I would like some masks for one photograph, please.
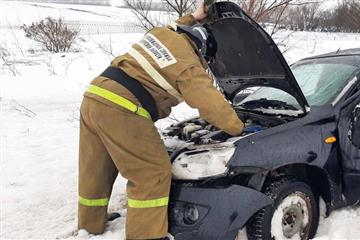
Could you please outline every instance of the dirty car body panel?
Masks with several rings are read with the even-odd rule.
[[[253,215],[257,210],[267,205],[271,204],[271,200],[261,193],[252,189],[237,185],[233,185],[222,188],[186,187],[179,185],[172,188],[172,197],[176,199],[176,202],[172,202],[170,214],[171,218],[174,222],[171,229],[171,233],[176,236],[176,240],[181,240],[194,239],[201,240],[224,239],[234,240],[238,233],[239,227],[244,225],[247,221],[249,216]],[[199,213],[199,220],[193,223],[189,220],[185,216],[191,208],[196,208]]]
[[[332,53],[301,60],[290,68],[285,61],[281,53],[269,35],[243,12],[236,4],[221,2],[215,5],[218,18],[208,28],[213,32],[218,45],[217,57],[210,67],[219,87],[227,99],[232,103],[240,118],[252,129],[237,138],[232,138],[220,130],[208,125],[202,119],[195,119],[175,124],[163,133],[173,164],[173,180],[169,207],[170,233],[174,235],[176,240],[234,240],[240,229],[244,227],[251,216],[262,208],[273,204],[273,200],[261,192],[265,182],[271,175],[292,174],[303,176],[314,184],[310,186],[323,197],[327,205],[328,213],[332,210],[340,207],[354,204],[360,200],[360,150],[352,138],[358,134],[356,130],[358,114],[360,107],[360,49]],[[306,66],[342,63],[346,66],[352,66],[351,71],[332,100],[321,104],[314,104],[314,99],[304,94],[292,71],[302,66]],[[295,100],[290,112],[297,113],[288,115],[289,109],[280,111],[280,114],[264,113],[235,104],[237,94],[250,87],[268,87],[281,90],[292,96]],[[199,165],[195,168],[191,168],[191,163]],[[194,134],[188,134],[189,129],[193,130]],[[265,122],[266,127],[258,126]],[[220,161],[224,166],[218,167]],[[192,176],[194,171],[198,177]],[[223,169],[218,172],[213,169]]]

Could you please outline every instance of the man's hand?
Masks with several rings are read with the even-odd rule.
[[[195,12],[192,14],[194,17],[196,21],[200,21],[206,18],[207,16],[206,9],[205,5],[204,0],[201,0],[199,5]]]

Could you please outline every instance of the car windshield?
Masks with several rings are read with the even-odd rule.
[[[298,83],[310,106],[323,105],[332,102],[345,86],[355,72],[358,71],[359,67],[346,62],[339,61],[334,61],[334,59],[322,59],[318,60],[306,60],[292,66],[292,71]],[[278,89],[267,87],[262,87],[235,105],[240,105],[250,101],[261,99],[274,100],[281,101],[294,106],[298,106],[296,99],[284,91]]]

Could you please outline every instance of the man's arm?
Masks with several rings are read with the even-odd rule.
[[[236,113],[224,97],[213,85],[212,81],[203,68],[199,67],[192,67],[192,68],[185,70],[180,76],[177,83],[179,89],[186,103],[192,107],[198,109],[201,117],[231,135],[236,136],[242,133],[244,126],[243,122],[238,117]]]
[[[200,21],[206,18],[207,16],[206,12],[205,7],[204,1],[202,0],[199,4],[198,8],[196,10],[193,14],[189,14],[179,18],[176,22],[177,24],[182,25],[186,25],[190,26],[194,25]]]

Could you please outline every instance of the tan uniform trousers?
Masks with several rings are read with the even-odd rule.
[[[107,222],[107,204],[112,191],[112,187],[118,172],[128,180],[127,189],[128,198],[140,202],[145,200],[150,202],[169,197],[171,178],[171,164],[165,147],[155,126],[152,121],[120,107],[114,107],[85,96],[81,107],[79,177],[79,196],[83,201],[79,201],[78,224],[80,229],[85,229],[91,233],[96,234],[103,233]],[[153,239],[165,237],[168,231],[167,205],[150,208],[148,204],[139,205],[132,207],[128,206],[126,225],[126,239]],[[134,103],[138,105],[137,99],[126,97]]]

